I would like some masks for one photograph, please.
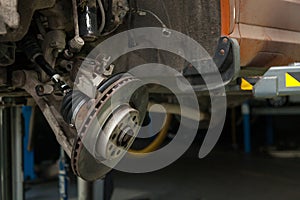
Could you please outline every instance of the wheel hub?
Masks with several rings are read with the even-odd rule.
[[[96,180],[102,177],[112,169],[122,158],[131,146],[137,135],[145,116],[148,103],[148,94],[145,87],[141,87],[141,81],[129,75],[123,75],[125,76],[113,77],[111,82],[107,81],[98,88],[100,92],[96,99],[91,100],[80,107],[77,116],[73,117],[78,131],[78,135],[73,148],[71,161],[73,170],[75,174],[86,180],[91,181]]]

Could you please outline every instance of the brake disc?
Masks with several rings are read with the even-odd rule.
[[[119,162],[131,146],[138,133],[144,119],[146,113],[148,101],[148,94],[145,87],[139,87],[142,85],[140,80],[135,78],[130,75],[119,75],[111,78],[103,83],[98,89],[99,93],[98,97],[86,103],[80,108],[76,117],[75,123],[78,131],[78,135],[73,146],[71,161],[72,169],[76,175],[88,181],[93,181],[103,177],[107,173],[111,170],[111,168]]]

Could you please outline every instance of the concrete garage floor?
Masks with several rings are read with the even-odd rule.
[[[281,200],[285,199],[292,200],[300,200],[300,159],[284,159],[256,156],[246,156],[242,154],[231,152],[219,152],[215,151],[206,158],[202,160],[195,158],[195,154],[185,156],[170,166],[157,172],[145,174],[130,174],[114,171],[113,173],[115,188],[112,200],[191,200],[249,200],[258,199],[264,200],[268,199],[277,200]],[[57,182],[53,182],[42,185],[33,186],[26,194],[27,200],[45,199],[49,200],[58,198]],[[76,187],[74,183],[71,188],[71,197],[76,197]]]
[[[184,199],[193,200],[247,200],[260,199],[264,200],[269,199],[276,200],[289,199],[300,200],[300,159],[284,159],[262,158],[253,156],[247,157],[233,153],[215,153],[204,160],[200,160],[189,157],[181,159],[170,167],[155,173],[138,175],[130,175],[122,173],[115,173],[116,176],[114,200],[129,199],[149,199],[153,200],[160,199],[176,199],[180,200]]]

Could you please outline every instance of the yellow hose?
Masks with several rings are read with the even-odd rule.
[[[167,137],[168,131],[169,128],[172,120],[172,114],[167,114],[165,118],[165,121],[163,126],[160,132],[157,136],[152,143],[143,149],[139,150],[134,150],[130,149],[129,152],[132,154],[144,154],[152,152],[158,149],[165,139]]]

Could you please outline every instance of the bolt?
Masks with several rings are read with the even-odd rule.
[[[106,67],[106,69],[108,72],[111,68],[112,70],[115,66],[112,64]]]
[[[70,59],[74,56],[72,52],[70,52],[67,48],[64,52],[64,56],[66,59]]]
[[[44,92],[44,87],[42,85],[38,85],[36,88],[37,92],[42,93]]]
[[[228,38],[223,38],[223,43],[227,43],[228,42]]]
[[[223,49],[221,49],[220,52],[221,55],[225,55],[225,50]]]
[[[125,143],[126,143],[132,138],[128,135],[125,135],[123,138],[122,142]]]
[[[54,48],[58,46],[57,42],[55,41],[54,41],[50,43],[50,47]]]

